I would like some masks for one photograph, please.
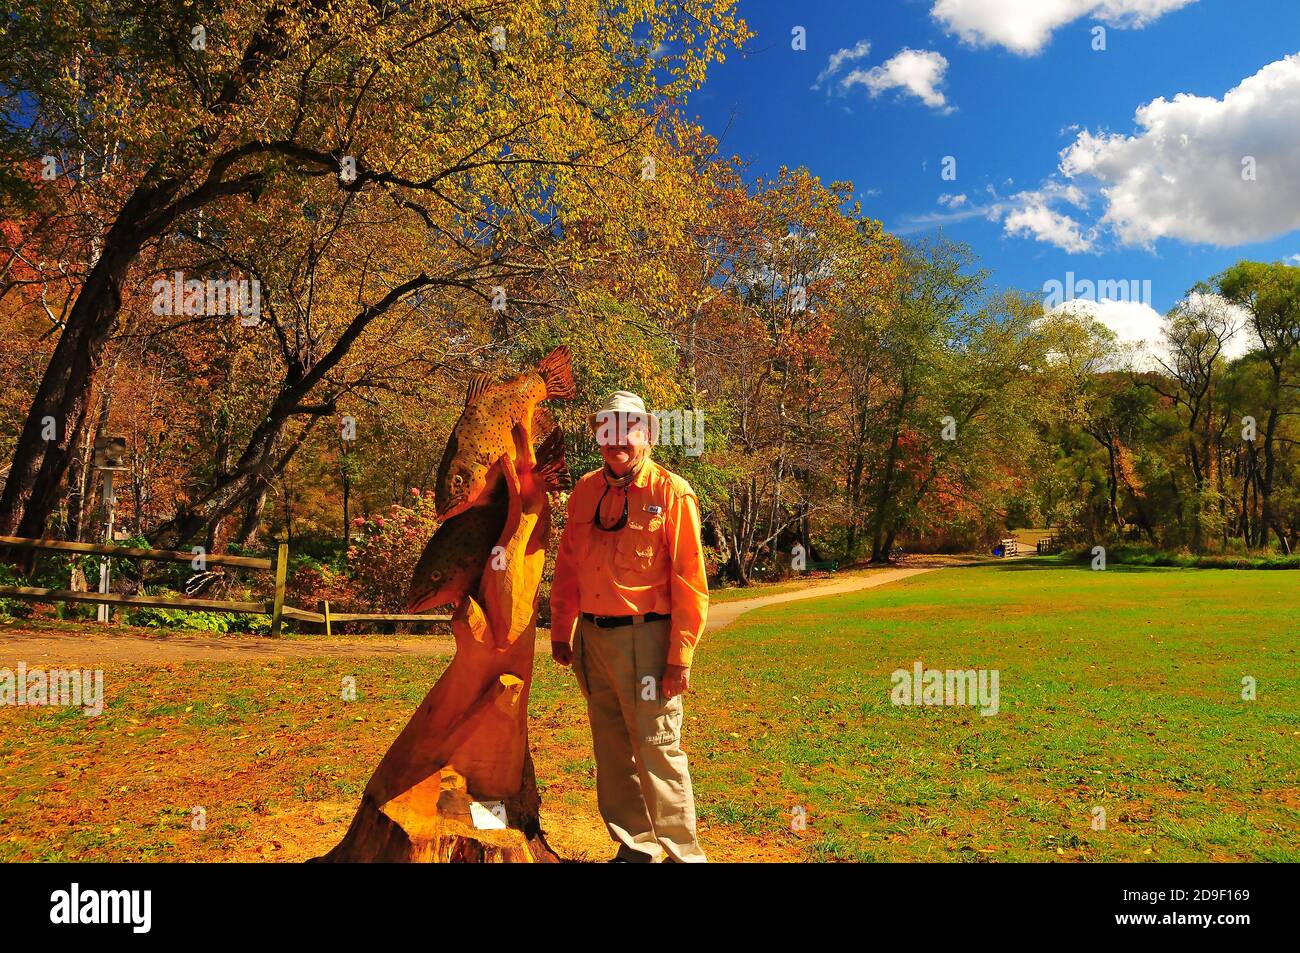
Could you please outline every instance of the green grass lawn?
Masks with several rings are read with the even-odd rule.
[[[876,860],[1300,860],[1300,578],[1285,572],[1047,568],[1023,562],[929,573],[885,588],[763,609],[710,638],[698,657],[700,692],[688,723],[702,816],[780,837],[795,804],[808,810],[807,850],[812,858]],[[919,659],[930,669],[998,669],[1002,706],[995,717],[962,707],[896,707],[890,703],[890,673]],[[1256,678],[1258,700],[1242,701],[1242,676]],[[1094,807],[1106,810],[1106,830],[1092,829]]]
[[[1300,577],[1288,572],[1112,568],[1105,571],[1020,562],[931,572],[874,590],[779,605],[743,616],[728,629],[708,634],[699,652],[684,734],[696,785],[702,841],[713,859],[1056,861],[1300,860]],[[99,719],[64,709],[0,708],[0,860],[303,859],[324,852],[342,835],[370,772],[446,662],[396,656],[285,659],[250,662],[105,666],[107,708]],[[611,852],[595,811],[594,771],[583,707],[570,673],[539,657],[531,704],[531,735],[548,830],[563,855],[601,858]],[[990,718],[964,707],[894,707],[889,674],[920,659],[927,668],[998,669],[1001,711]],[[1241,700],[1242,676],[1257,679],[1258,700]],[[342,677],[356,678],[357,700],[340,700]],[[807,809],[807,831],[789,829],[794,807]],[[207,830],[191,829],[195,806],[207,810]],[[1096,806],[1106,810],[1106,830],[1091,829]]]

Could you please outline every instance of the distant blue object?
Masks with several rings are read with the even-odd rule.
[[[993,555],[997,557],[1004,557],[1004,548],[1001,544],[993,548]]]

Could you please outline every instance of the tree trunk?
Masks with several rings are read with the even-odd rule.
[[[342,490],[342,522],[343,554],[347,554],[350,548],[351,521],[350,506],[351,489],[350,470],[350,462],[347,454],[346,443],[341,450],[342,458],[341,470]]]
[[[1103,443],[1108,454],[1108,515],[1117,534],[1122,532],[1122,523],[1117,506],[1118,486],[1119,481],[1115,447],[1113,440],[1108,439]]]
[[[883,562],[887,560],[887,550],[883,550],[886,525],[889,520],[889,510],[893,501],[893,483],[897,465],[902,428],[909,399],[908,386],[904,381],[898,401],[891,440],[882,469],[880,489],[877,496],[875,512],[873,516],[872,545],[872,562]]]
[[[57,503],[61,485],[85,428],[93,382],[102,361],[105,346],[118,320],[124,276],[144,237],[121,222],[128,220],[124,214],[107,239],[105,253],[92,269],[72,309],[40,383],[16,444],[12,466],[0,497],[0,535],[43,537],[48,520]]]
[[[1270,411],[1264,434],[1264,466],[1258,485],[1258,491],[1261,503],[1260,519],[1257,525],[1258,535],[1258,544],[1261,548],[1267,545],[1269,531],[1276,531],[1285,549],[1285,539],[1274,513],[1273,498],[1274,481],[1276,468],[1275,440],[1280,414],[1275,406]],[[1275,368],[1274,375],[1274,393],[1281,393],[1281,372]]]
[[[268,488],[264,483],[259,490],[247,502],[236,538],[236,542],[243,547],[249,547],[255,545],[259,536],[261,515],[264,507]]]

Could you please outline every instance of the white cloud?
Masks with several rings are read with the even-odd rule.
[[[1061,172],[1068,177],[1088,176],[1099,182],[1107,207],[1102,223],[1114,229],[1124,244],[1147,245],[1162,237],[1220,245],[1231,245],[1266,240],[1300,228],[1300,194],[1293,171],[1300,166],[1300,53],[1266,66],[1219,99],[1179,93],[1172,101],[1159,98],[1137,109],[1136,122],[1142,131],[1132,136],[1082,134],[1062,153]],[[1247,165],[1253,165],[1255,180],[1244,178]]]
[[[860,40],[854,47],[841,49],[832,54],[829,58],[826,66],[818,76],[812,87],[818,90],[823,82],[838,72],[845,63],[863,58],[869,54],[871,47],[870,42],[866,40]]]
[[[1081,189],[1072,184],[1049,181],[1037,190],[1023,191],[1011,197],[998,211],[1002,215],[1005,234],[1030,237],[1038,241],[1048,243],[1072,253],[1091,252],[1095,246],[1096,229],[1087,229],[1071,215],[1056,210],[1052,205],[1063,202],[1082,210],[1088,205],[1086,197]]]
[[[1164,317],[1148,304],[1140,301],[1097,301],[1074,299],[1065,302],[1052,309],[1053,313],[1066,312],[1088,316],[1102,324],[1114,333],[1120,344],[1141,357],[1137,364],[1150,368],[1155,364],[1153,357],[1160,346]]]
[[[1234,359],[1245,354],[1256,340],[1250,325],[1250,314],[1246,308],[1231,303],[1217,294],[1210,293],[1194,292],[1186,297],[1187,303],[1193,307],[1208,307],[1223,310],[1235,331],[1224,347],[1222,356],[1227,359]]]
[[[958,195],[943,192],[937,202],[945,211],[907,217],[893,227],[898,234],[907,234],[977,218],[1002,223],[1007,234],[1029,237],[1056,245],[1070,252],[1087,252],[1093,250],[1096,237],[1096,229],[1086,229],[1071,216],[1054,210],[1053,205],[1065,203],[1084,210],[1088,206],[1087,198],[1083,190],[1072,184],[1050,180],[1037,190],[1021,191],[1004,199],[991,184],[986,184],[983,191],[990,198],[982,204],[974,204],[965,193]]]
[[[1091,251],[1093,247],[1093,239],[1084,233],[1081,225],[1072,217],[1054,210],[1043,201],[1031,201],[1009,213],[1003,221],[1004,230],[1008,235],[1025,236],[1054,245],[1068,252],[1079,253]]]
[[[948,64],[947,59],[937,52],[905,48],[883,64],[868,70],[853,70],[840,81],[841,89],[847,90],[856,85],[865,85],[874,98],[891,89],[898,89],[917,97],[929,107],[952,112],[941,89]]]
[[[1168,364],[1171,360],[1163,338],[1165,317],[1145,302],[1138,300],[1121,301],[1073,299],[1053,307],[1048,313],[1067,312],[1089,316],[1105,326],[1115,334],[1119,343],[1133,358],[1136,369],[1154,370],[1159,368],[1158,356]],[[1245,323],[1245,312],[1215,296],[1193,296],[1187,300],[1194,303],[1199,301],[1228,309],[1237,331],[1225,345],[1222,356],[1229,360],[1242,356],[1251,348],[1252,336]]]
[[[1056,29],[1088,16],[1115,27],[1141,28],[1168,12],[1190,5],[1197,0],[935,0],[931,10],[932,17],[967,42],[978,45],[1000,45],[1019,55],[1032,55],[1040,52]]]

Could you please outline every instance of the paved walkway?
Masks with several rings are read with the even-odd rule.
[[[398,638],[378,636],[358,637],[268,639],[244,636],[189,636],[160,633],[141,634],[140,630],[103,631],[96,627],[62,632],[24,629],[21,621],[0,625],[0,667],[14,668],[21,660],[30,668],[62,666],[95,667],[115,663],[128,663],[164,665],[194,661],[211,661],[255,664],[293,657],[355,657],[359,656],[434,657],[454,654],[454,643],[448,636],[431,636]],[[727,625],[744,613],[760,607],[856,591],[882,585],[937,568],[886,569],[808,586],[798,590],[711,605],[706,630],[715,630]],[[546,642],[549,637],[544,630],[538,642]]]
[[[853,576],[788,592],[711,605],[708,614],[706,631],[723,627],[729,624],[742,614],[754,609],[787,602],[816,598],[872,588],[940,568],[936,566],[913,568],[884,569],[862,575]]]

